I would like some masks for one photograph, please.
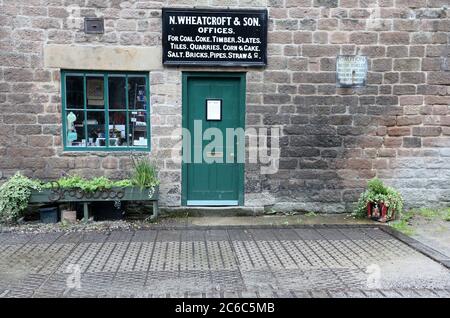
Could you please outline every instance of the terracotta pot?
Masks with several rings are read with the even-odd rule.
[[[378,220],[380,222],[381,222],[385,223],[387,220],[387,207],[383,204],[385,203],[380,202],[379,205],[381,208],[381,215]]]
[[[387,213],[389,208],[382,202],[376,203],[377,207],[375,209],[375,204],[369,202],[367,205],[367,212],[368,218],[374,219],[380,222],[384,223],[388,221],[393,220],[395,217],[395,211],[393,211],[391,216],[389,219]]]
[[[76,211],[72,210],[62,210],[61,213],[61,221],[66,221],[70,223],[76,223]]]

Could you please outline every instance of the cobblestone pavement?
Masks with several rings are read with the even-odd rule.
[[[450,271],[376,227],[335,227],[257,228],[227,227],[229,228],[157,229],[151,230],[75,233],[20,234],[0,233],[0,297],[450,297]],[[76,278],[78,268],[81,272],[79,285]]]

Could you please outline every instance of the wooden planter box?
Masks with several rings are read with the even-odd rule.
[[[367,208],[368,218],[384,223],[392,220],[395,219],[395,209],[392,213],[390,217],[388,217],[388,210],[389,208],[382,202],[377,203],[377,204],[370,202],[367,204]],[[376,210],[375,206],[378,206],[378,210]]]
[[[85,193],[76,189],[45,189],[41,191],[32,191],[29,203],[53,203],[76,202],[84,203],[84,217],[87,222],[88,216],[88,203],[98,201],[108,201],[112,202],[117,201],[153,201],[153,213],[152,218],[156,218],[158,214],[159,187],[155,187],[151,197],[149,195],[149,189],[136,187],[128,187],[124,188],[116,188],[106,189],[103,191],[98,191],[91,193]]]

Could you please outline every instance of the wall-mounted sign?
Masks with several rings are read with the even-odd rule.
[[[267,10],[233,10],[162,8],[162,32],[163,64],[171,65],[204,65],[237,66],[263,66],[267,64],[267,31],[268,17]]]
[[[336,63],[336,68],[337,86],[342,87],[360,87],[366,85],[367,75],[367,57],[358,55],[338,55]]]

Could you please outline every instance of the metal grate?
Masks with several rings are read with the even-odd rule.
[[[109,234],[97,232],[64,234],[14,235],[0,232],[0,297],[158,297],[175,296],[201,297],[205,295],[243,297],[250,295],[261,297],[296,297],[301,296],[322,297],[328,295],[335,297],[353,296],[390,295],[401,297],[415,292],[420,296],[426,297],[432,294],[442,297],[450,296],[450,276],[448,270],[408,246],[377,229],[346,228],[338,229],[310,228],[242,229],[216,230],[174,230],[160,229],[148,231],[114,231]],[[367,265],[377,264],[383,269],[380,290],[367,289]],[[71,264],[81,266],[81,290],[68,289],[66,282],[69,274],[67,270]],[[421,270],[421,277],[416,276],[417,269]]]

